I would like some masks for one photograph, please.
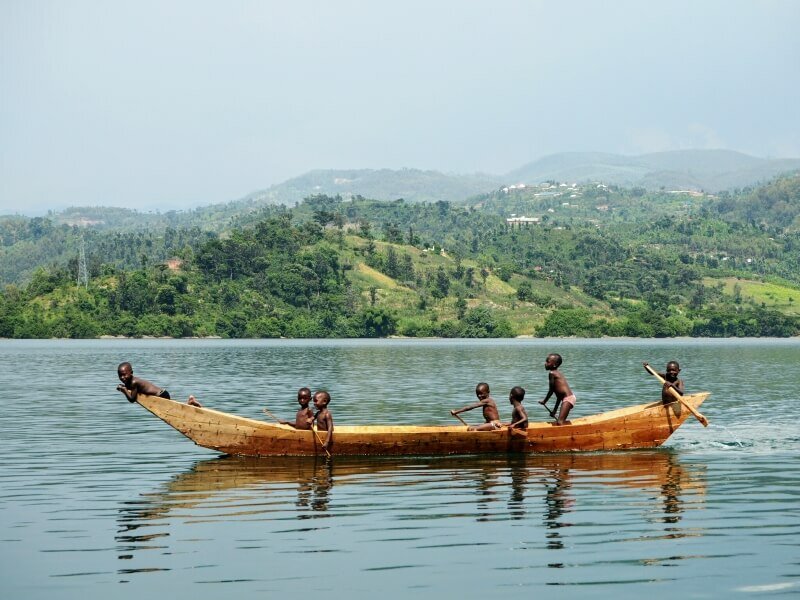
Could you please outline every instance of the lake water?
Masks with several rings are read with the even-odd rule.
[[[800,437],[798,400],[800,340],[219,341],[191,340],[0,341],[0,427],[4,452],[0,484],[0,598],[140,598],[299,597],[323,594],[333,598],[547,597],[696,598],[797,596],[800,591]],[[448,410],[474,401],[474,384],[489,381],[504,418],[509,417],[508,391],[514,384],[527,388],[526,408],[534,421],[547,416],[535,402],[546,394],[545,355],[554,350],[564,355],[563,371],[578,396],[574,417],[659,398],[660,386],[640,366],[645,359],[662,370],[668,359],[680,360],[688,391],[713,392],[701,409],[712,424],[706,429],[692,418],[659,450],[612,453],[420,458],[247,459],[219,456],[194,444],[117,392],[116,364],[131,360],[135,373],[168,388],[176,400],[193,393],[207,406],[259,419],[263,406],[287,419],[295,413],[297,387],[329,388],[336,423],[452,423]]]

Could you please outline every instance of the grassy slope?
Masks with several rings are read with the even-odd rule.
[[[800,288],[774,283],[740,279],[733,277],[716,279],[706,278],[703,283],[710,287],[722,284],[724,293],[735,297],[737,284],[743,301],[752,302],[758,305],[764,304],[768,308],[774,309],[788,315],[796,316],[800,315]]]
[[[611,310],[607,304],[592,298],[574,288],[567,290],[558,287],[549,281],[536,279],[532,280],[516,274],[508,283],[493,274],[489,274],[484,285],[480,277],[476,277],[476,286],[472,289],[473,297],[467,299],[468,309],[486,305],[509,321],[518,335],[532,335],[555,307],[585,308],[601,314],[610,314]],[[354,252],[350,255],[354,265],[347,276],[365,303],[369,302],[371,287],[377,288],[376,305],[394,310],[402,320],[423,317],[418,307],[419,296],[416,291],[365,264],[362,257]],[[455,270],[455,261],[447,255],[435,255],[413,247],[376,242],[377,251],[385,251],[390,244],[399,252],[411,255],[416,271],[433,271],[441,265],[451,272]],[[456,297],[450,296],[441,300],[430,300],[426,311],[438,320],[457,319]],[[540,306],[532,302],[524,302],[517,299],[517,287],[524,281],[530,281],[534,293],[552,300],[548,306]],[[364,240],[353,236],[347,236],[347,246],[352,249],[363,245]],[[463,267],[474,267],[479,271],[475,262],[464,260]]]

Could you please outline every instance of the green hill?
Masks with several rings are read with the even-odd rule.
[[[704,195],[686,196],[593,185],[564,189],[522,188],[494,193],[472,204],[391,202],[320,195],[309,197],[295,208],[240,215],[237,225],[216,233],[197,228],[118,232],[51,224],[47,219],[10,220],[3,236],[5,258],[51,252],[66,243],[68,262],[34,266],[26,284],[6,286],[0,296],[0,337],[91,337],[96,335],[266,337],[441,336],[446,337],[565,336],[784,336],[800,334],[795,298],[800,297],[800,235],[794,227],[800,201],[796,178],[783,178],[760,188],[718,198]],[[88,287],[77,286],[76,240],[81,232],[87,245]],[[510,227],[507,212],[509,204],[540,212],[540,220]],[[747,212],[756,207],[759,219]]]

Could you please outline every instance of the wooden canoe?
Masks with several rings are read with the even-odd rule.
[[[692,414],[676,401],[666,405],[659,401],[574,419],[568,425],[556,426],[549,422],[530,423],[527,431],[512,432],[507,429],[485,432],[469,431],[462,425],[428,426],[396,425],[336,425],[331,453],[337,455],[444,455],[493,453],[591,451],[648,448],[660,446]],[[204,407],[197,407],[158,397],[139,395],[138,403],[200,446],[226,454],[249,456],[290,456],[323,455],[324,451],[313,431],[295,429],[289,426],[242,417]],[[684,402],[697,409],[710,394],[704,393],[683,396]]]

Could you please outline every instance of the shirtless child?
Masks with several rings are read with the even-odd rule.
[[[299,430],[310,430],[314,418],[314,414],[309,405],[311,401],[311,390],[307,387],[301,387],[297,393],[297,401],[301,408],[298,411],[294,422],[280,420],[279,423],[291,426]]]
[[[510,390],[509,400],[513,407],[512,411],[511,422],[506,425],[511,429],[527,430],[528,426],[528,416],[525,409],[522,404],[525,395],[525,391],[522,387],[516,386]]]
[[[658,373],[659,376],[665,380],[662,390],[662,404],[668,404],[677,400],[670,391],[670,388],[674,389],[681,397],[684,393],[684,382],[677,377],[681,370],[678,361],[668,361],[665,373]],[[650,364],[644,361],[643,365],[646,371]]]
[[[561,405],[560,411],[556,419],[555,425],[563,425],[568,423],[567,416],[575,404],[576,398],[569,386],[568,382],[562,373],[558,369],[562,362],[562,358],[559,354],[553,353],[547,356],[545,364],[545,369],[549,371],[549,389],[547,394],[543,400],[539,401],[546,409],[546,404],[550,397],[554,394],[556,395],[556,403],[551,415],[555,417],[555,410]]]
[[[313,401],[317,412],[313,418],[316,423],[319,430],[327,432],[327,436],[324,442],[322,442],[322,448],[328,453],[333,444],[333,434],[334,428],[333,419],[331,414],[327,407],[331,400],[329,392],[324,391],[317,391],[314,395]]]
[[[491,397],[488,383],[479,383],[476,387],[475,392],[478,399],[477,403],[463,407],[459,409],[450,411],[454,417],[460,413],[481,407],[483,411],[484,423],[480,425],[467,427],[469,431],[492,431],[504,427],[500,421],[498,409],[495,401]]]
[[[131,363],[127,362],[119,363],[118,370],[118,375],[119,379],[122,383],[118,385],[116,389],[125,395],[129,402],[136,402],[137,398],[139,394],[157,396],[168,399],[171,398],[167,390],[159,387],[144,379],[134,377]]]

